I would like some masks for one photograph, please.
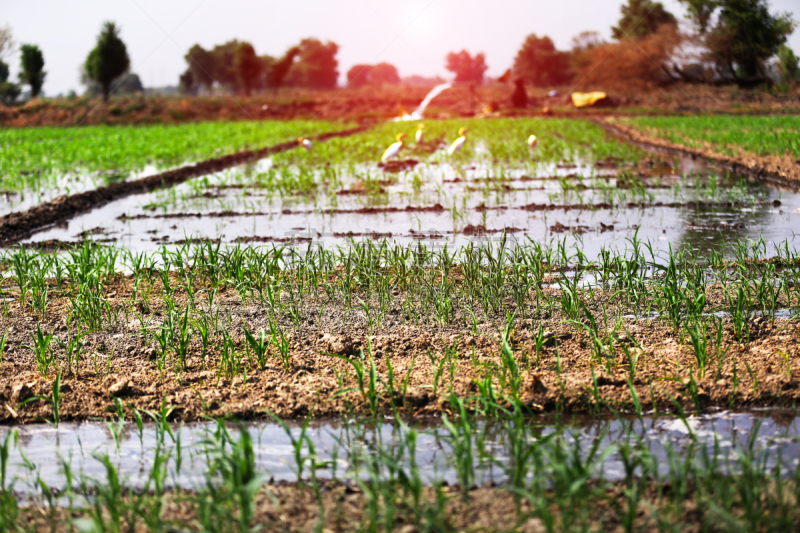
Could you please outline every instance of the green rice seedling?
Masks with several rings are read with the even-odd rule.
[[[687,328],[694,351],[695,359],[697,364],[700,380],[704,379],[705,373],[709,362],[707,328],[696,323],[692,326]]]
[[[148,410],[142,410],[153,420],[157,443],[163,443],[167,434],[168,434],[173,442],[175,441],[175,437],[169,424],[169,418],[174,410],[176,408],[166,406],[166,398],[162,398],[161,407],[158,413]]]
[[[198,505],[211,505],[212,509],[224,511],[223,516],[229,519],[228,528],[235,526],[235,530],[243,533],[251,531],[251,524],[255,514],[255,497],[267,479],[257,472],[255,466],[255,453],[250,435],[244,426],[240,424],[238,439],[234,439],[221,420],[217,420],[217,431],[203,443],[211,460],[204,493],[199,494]],[[208,497],[211,501],[204,501]]]
[[[19,404],[19,408],[34,401],[44,401],[51,405],[53,414],[53,421],[47,420],[54,428],[58,428],[60,417],[60,407],[62,398],[61,393],[61,372],[59,371],[56,376],[51,389],[52,395],[51,399],[45,396],[34,396],[25,400]]]
[[[83,338],[91,332],[88,331],[84,331],[68,339],[67,343],[62,342],[61,340],[55,337],[59,345],[65,351],[66,369],[68,373],[77,374],[80,361],[81,352],[84,346]]]
[[[740,342],[749,340],[750,301],[744,288],[740,285],[736,290],[735,297],[725,288],[725,296],[731,318],[734,334]]]
[[[123,405],[119,398],[114,398],[114,405],[116,409],[117,417],[116,423],[109,421],[105,421],[114,442],[118,457],[119,457],[121,437],[122,439],[125,423],[125,413]]]
[[[473,426],[462,400],[453,393],[449,399],[450,406],[457,414],[456,422],[451,422],[446,413],[442,414],[442,423],[447,432],[447,440],[451,447],[452,462],[459,482],[462,496],[465,502],[469,500],[469,491],[475,480],[473,441]]]
[[[3,333],[2,337],[0,339],[0,363],[2,363],[4,359],[7,341],[8,335],[8,330],[6,329]]]
[[[10,482],[7,476],[10,457],[12,447],[16,447],[18,442],[18,431],[15,429],[10,429],[6,434],[0,447],[0,493],[4,494],[12,492],[13,481]]]
[[[257,339],[243,324],[243,328],[246,340],[249,347],[253,352],[257,363],[262,370],[266,367],[267,360],[270,344],[267,340],[265,331],[261,328],[260,333],[260,337]]]
[[[206,361],[209,345],[213,331],[210,327],[208,316],[203,312],[200,319],[192,319],[192,323],[193,331],[197,332],[200,338],[202,348],[201,355],[202,364],[204,369],[206,368]]]
[[[23,345],[27,348],[30,349],[34,356],[38,370],[43,377],[46,377],[49,370],[55,361],[55,356],[49,346],[53,338],[52,334],[45,335],[42,331],[40,326],[37,322],[37,327],[36,332],[31,334],[33,345]]]
[[[284,368],[284,370],[288,372],[291,367],[290,340],[284,333],[282,329],[278,326],[270,319],[271,337],[271,343],[276,348],[278,356]]]
[[[144,425],[141,413],[137,408],[129,404],[128,406],[131,411],[135,426],[140,440],[140,443],[143,447],[143,440],[144,432],[143,434]]]
[[[184,311],[183,316],[178,323],[177,334],[174,339],[174,348],[177,355],[180,369],[185,370],[187,369],[187,364],[186,360],[189,350],[189,348],[194,331],[191,320],[189,316],[189,306],[187,306]]]
[[[89,517],[77,519],[73,523],[78,530],[85,531],[109,531],[115,533],[123,531],[124,524],[132,529],[135,525],[135,520],[131,508],[125,505],[123,495],[123,485],[120,479],[118,470],[112,463],[107,454],[95,454],[94,458],[104,466],[106,473],[106,481],[92,480],[91,486],[86,478],[82,479],[82,489],[84,493],[94,495],[87,509]]]
[[[538,332],[534,340],[534,348],[536,360],[535,361],[535,367],[539,368],[541,354],[545,341],[545,333],[543,328],[540,324]]]

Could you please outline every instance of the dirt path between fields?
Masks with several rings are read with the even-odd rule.
[[[287,142],[255,150],[247,150],[203,161],[133,181],[116,183],[89,191],[68,196],[64,195],[21,212],[11,213],[0,217],[0,245],[7,246],[37,230],[44,228],[129,195],[146,193],[157,189],[173,187],[190,179],[261,159],[269,155],[296,148],[297,142]],[[366,126],[342,131],[324,133],[311,139],[318,141],[324,141],[332,138],[348,136],[365,131]]]

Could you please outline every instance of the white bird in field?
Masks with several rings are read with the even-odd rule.
[[[398,133],[396,137],[396,142],[389,146],[386,150],[380,160],[385,163],[388,160],[397,156],[404,145],[403,139],[406,135],[403,133]]]
[[[298,143],[301,147],[307,151],[311,150],[312,146],[311,140],[300,137],[298,140]]]
[[[535,148],[537,145],[537,139],[535,135],[530,135],[527,141],[529,148]]]
[[[416,140],[416,144],[420,144],[424,143],[424,124],[419,124],[415,136]]]
[[[448,155],[452,155],[455,153],[460,152],[464,145],[466,141],[465,135],[468,130],[464,128],[460,128],[458,134],[459,132],[460,137],[455,140],[447,150]]]

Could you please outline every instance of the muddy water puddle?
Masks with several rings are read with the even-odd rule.
[[[751,453],[751,458],[765,461],[770,467],[779,463],[787,472],[796,468],[800,459],[800,420],[793,411],[764,410],[745,412],[719,411],[685,419],[662,416],[608,420],[596,419],[575,420],[559,429],[549,422],[537,423],[529,439],[545,442],[559,434],[564,438],[558,445],[570,449],[576,446],[584,461],[590,452],[604,459],[591,463],[593,473],[614,481],[624,477],[624,468],[618,449],[621,442],[639,443],[658,459],[663,474],[668,473],[668,457],[674,452],[681,456],[692,446],[698,462],[714,455],[734,473],[741,454]],[[217,424],[210,422],[171,426],[171,432],[159,432],[153,424],[144,424],[141,436],[132,421],[125,424],[116,443],[108,426],[102,422],[85,422],[76,424],[63,424],[58,428],[38,424],[18,427],[19,439],[10,456],[8,477],[17,480],[14,489],[21,493],[30,492],[38,476],[52,488],[63,488],[65,482],[61,458],[71,466],[76,478],[105,479],[106,469],[100,458],[108,456],[126,482],[135,487],[144,486],[158,453],[169,457],[167,469],[170,483],[188,489],[199,487],[204,481]],[[388,421],[379,425],[354,426],[328,420],[316,420],[309,423],[306,435],[314,447],[318,461],[328,461],[328,467],[318,472],[319,477],[352,477],[360,474],[356,468],[359,456],[378,447],[391,451],[402,439],[402,429]],[[252,438],[257,469],[276,480],[297,481],[294,440],[300,439],[303,430],[297,422],[288,424],[289,433],[278,424],[251,422],[242,425]],[[454,484],[458,480],[452,462],[453,446],[444,426],[430,422],[414,428],[418,431],[415,460],[425,481],[444,480]],[[507,435],[504,430],[479,423],[476,435],[474,465],[480,483],[504,483],[503,465],[509,461]],[[484,455],[478,453],[478,434],[482,435]],[[300,447],[302,456],[308,456],[310,448],[307,444]],[[227,425],[232,435],[237,436],[238,426]],[[11,428],[1,428],[0,439],[4,438]]]

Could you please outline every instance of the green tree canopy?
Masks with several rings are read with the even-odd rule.
[[[104,102],[108,100],[111,85],[114,80],[127,72],[130,66],[130,61],[125,44],[119,37],[119,30],[113,22],[107,21],[98,37],[96,46],[91,51],[86,59],[85,70],[88,79],[99,83],[102,88]]]
[[[276,90],[283,85],[285,79],[289,71],[293,65],[300,51],[299,46],[293,46],[285,52],[283,56],[272,64],[267,74],[267,85]]]
[[[373,65],[365,65],[363,64],[355,65],[347,72],[348,86],[353,87],[358,87],[366,85],[399,84],[400,78],[396,67],[386,62]]]
[[[36,97],[40,94],[46,74],[43,69],[44,65],[44,60],[43,55],[39,47],[35,45],[25,44],[20,47],[21,57],[19,78],[21,83],[30,85],[31,91],[31,97]]]
[[[190,48],[184,57],[188,65],[187,70],[191,77],[185,78],[186,81],[191,80],[191,87],[202,86],[209,90],[212,88],[215,78],[216,67],[213,55],[198,44]]]
[[[302,39],[298,46],[298,58],[292,65],[287,76],[287,84],[297,86],[319,89],[328,89],[333,88],[337,85],[338,77],[338,61],[336,57],[339,47],[335,42],[328,42],[324,44],[319,40],[312,38]]]
[[[778,60],[778,65],[781,75],[783,81],[790,84],[793,84],[800,80],[800,59],[794,54],[793,50],[786,45],[782,45],[779,49],[777,54]]]
[[[250,42],[243,42],[236,48],[235,63],[235,68],[240,83],[244,91],[245,95],[249,96],[253,90],[263,85],[264,63],[257,55],[254,48]]]
[[[526,39],[515,57],[513,71],[516,76],[535,86],[543,87],[561,85],[569,82],[572,76],[569,54],[556,49],[551,39],[547,36],[539,37],[532,33]]]
[[[21,91],[20,87],[13,83],[7,81],[9,76],[9,66],[0,59],[0,99],[6,106],[11,106],[19,95]]]
[[[14,47],[14,43],[10,27],[0,28],[0,60],[12,51]]]
[[[650,0],[628,0],[628,3],[621,6],[622,15],[617,26],[611,28],[613,38],[619,40],[627,37],[640,38],[652,34],[663,24],[676,24],[676,17],[667,11],[661,3]]]
[[[483,53],[478,53],[473,57],[465,50],[456,53],[452,52],[446,56],[446,69],[455,74],[455,82],[463,82],[482,83],[485,71],[489,68],[485,62],[485,57]]]
[[[795,23],[789,13],[771,14],[766,0],[680,0],[687,6],[689,14],[705,38],[705,44],[708,50],[708,59],[715,64],[718,73],[724,77],[732,78],[741,83],[767,80],[766,61],[775,55],[794,29]]]

